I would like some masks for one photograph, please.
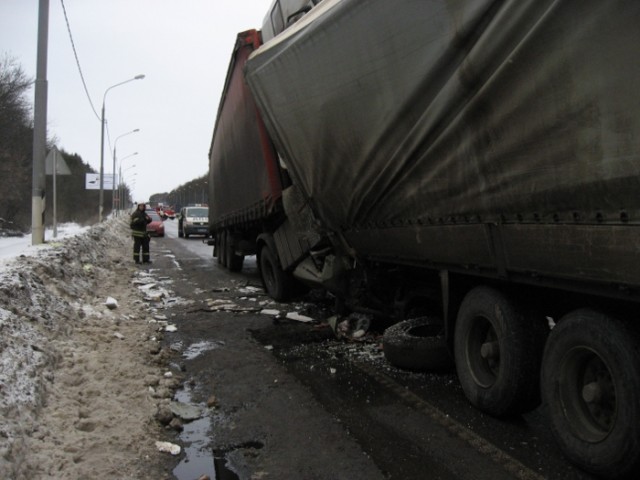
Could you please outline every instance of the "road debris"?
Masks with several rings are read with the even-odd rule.
[[[172,401],[169,405],[171,412],[185,421],[192,421],[201,418],[203,414],[203,409],[200,407],[187,404],[180,402]]]
[[[118,304],[117,300],[112,297],[108,297],[105,302],[105,305],[111,310],[118,308]]]
[[[285,315],[287,319],[301,322],[308,323],[313,322],[313,318],[299,314],[298,312],[290,312]]]
[[[157,441],[155,443],[157,450],[164,453],[169,453],[174,456],[179,455],[181,451],[181,447],[178,445],[169,442]]]

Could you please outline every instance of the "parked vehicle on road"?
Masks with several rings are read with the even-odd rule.
[[[209,236],[209,209],[207,206],[200,204],[191,206],[183,207],[180,212],[178,223],[178,236],[181,237],[187,238],[191,235],[200,235]]]
[[[147,233],[152,236],[161,237],[165,237],[165,230],[163,220],[158,213],[154,210],[146,210],[146,213],[151,217],[152,221],[151,223],[147,224]]]
[[[299,282],[331,291],[345,309],[401,320],[416,312],[440,319],[443,335],[452,352],[463,391],[474,406],[494,416],[518,415],[546,401],[552,431],[567,457],[586,470],[608,478],[640,472],[640,173],[640,64],[638,60],[640,2],[494,1],[444,2],[334,0],[317,4],[263,45],[255,29],[238,35],[220,104],[210,150],[209,195],[212,211],[210,232],[215,238],[214,255],[231,270],[241,270],[244,256],[256,253],[266,291],[278,301],[294,296]],[[273,31],[272,8],[262,30]],[[278,0],[271,7],[297,2]]]
[[[175,220],[175,212],[173,208],[173,207],[168,206],[163,209],[164,218],[166,219],[168,218],[173,220],[174,218]]]

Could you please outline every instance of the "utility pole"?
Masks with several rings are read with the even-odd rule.
[[[45,189],[46,185],[45,165],[46,151],[47,98],[47,81],[46,77],[47,71],[48,29],[49,5],[49,0],[39,0],[38,32],[37,65],[35,88],[34,113],[33,158],[32,183],[32,245],[44,244]]]

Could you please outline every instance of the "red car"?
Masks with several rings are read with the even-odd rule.
[[[164,225],[162,219],[159,215],[155,210],[146,210],[146,214],[150,216],[153,221],[147,225],[147,233],[152,236],[164,237],[165,233]]]
[[[166,207],[163,211],[165,219],[167,218],[174,219],[175,219],[175,211],[170,207]]]

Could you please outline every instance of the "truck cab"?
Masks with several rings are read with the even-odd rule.
[[[274,37],[296,22],[312,9],[315,5],[319,4],[322,0],[275,0],[269,9],[267,14],[264,19],[262,27],[262,33],[263,43]]]

